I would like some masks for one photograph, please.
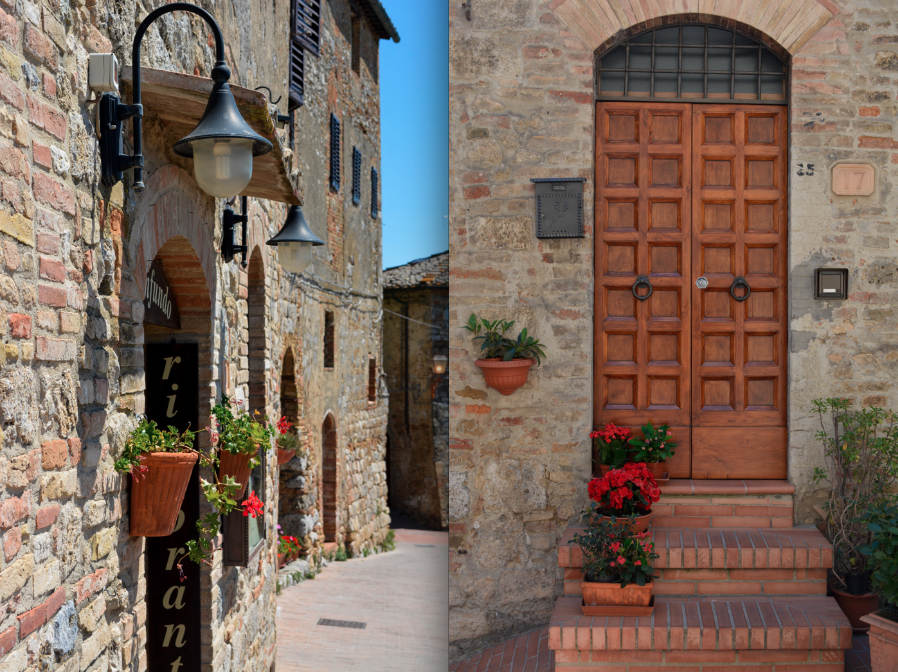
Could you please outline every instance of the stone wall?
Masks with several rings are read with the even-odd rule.
[[[883,0],[711,3],[701,0],[638,2],[630,0],[485,0],[474,5],[470,23],[458,7],[450,7],[450,251],[451,255],[450,490],[450,637],[456,657],[545,622],[561,587],[556,540],[586,501],[585,485],[591,469],[588,433],[592,424],[594,85],[594,51],[637,23],[651,28],[657,18],[692,12],[691,20],[735,21],[792,55],[789,226],[790,292],[789,477],[796,487],[795,523],[814,522],[813,506],[823,495],[810,476],[823,461],[809,401],[823,395],[849,396],[858,403],[898,407],[898,397],[891,382],[896,360],[896,203],[892,187],[898,161],[895,122],[898,67],[898,17],[893,3]],[[486,318],[513,318],[547,344],[548,361],[531,372],[527,386],[507,398],[485,387],[463,322],[473,310]],[[584,240],[540,240],[535,239],[532,177],[585,176]],[[869,197],[836,197],[830,191],[830,169],[838,162],[872,163],[876,169],[876,191]],[[823,265],[850,268],[850,298],[841,302],[813,301],[812,270]]]
[[[320,295],[340,304],[343,336],[353,346],[343,348],[339,375],[326,386],[311,373],[313,397],[304,415],[319,424],[325,407],[338,411],[345,465],[345,540],[358,548],[380,542],[388,527],[383,458],[386,399],[369,407],[366,395],[368,354],[379,355],[380,222],[346,215],[335,259],[319,253],[309,275],[297,279],[282,272],[266,240],[278,231],[287,213],[281,204],[250,198],[250,273],[220,257],[222,202],[199,192],[186,163],[171,154],[172,135],[149,114],[144,123],[147,190],[140,196],[130,190],[130,177],[112,189],[100,186],[93,104],[87,85],[87,53],[114,51],[122,64],[129,64],[134,30],[150,8],[133,3],[0,0],[0,341],[0,487],[0,522],[4,548],[0,564],[0,600],[6,606],[0,624],[0,669],[135,670],[147,669],[145,540],[129,536],[129,484],[112,467],[146,402],[143,344],[171,335],[143,324],[143,270],[156,255],[172,255],[172,283],[179,287],[183,322],[178,338],[200,343],[200,424],[206,424],[211,401],[223,393],[238,395],[279,416],[281,361],[289,345],[296,355],[298,376],[320,362]],[[220,549],[201,575],[202,670],[268,670],[274,659],[278,475],[273,455],[265,472],[265,540],[247,568],[223,567]],[[262,85],[287,93],[289,2],[262,6],[238,0],[228,5],[208,6],[223,28],[233,83],[250,88]],[[331,74],[328,69],[349,60],[345,38],[335,29],[329,6],[348,6],[335,0],[325,7],[323,59],[307,58],[307,110],[332,107],[347,115],[344,166],[351,166],[351,141],[364,144],[369,161],[380,160],[377,82]],[[176,13],[159,20],[144,37],[142,62],[145,66],[209,76],[213,52],[208,27],[196,17]],[[327,193],[319,179],[328,151],[323,117],[299,112],[296,136],[304,138],[290,167],[301,191]],[[321,237],[327,216],[323,198],[311,198],[306,214]],[[305,439],[314,447],[313,429]]]

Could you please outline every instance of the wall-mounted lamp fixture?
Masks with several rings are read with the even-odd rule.
[[[248,248],[247,243],[248,213],[247,196],[242,196],[241,201],[242,215],[237,215],[231,207],[227,207],[224,211],[223,216],[222,239],[221,253],[225,262],[230,263],[238,252],[242,254],[242,267],[246,268],[248,264],[247,259]],[[237,245],[234,241],[235,226],[242,223],[242,244]]]
[[[438,354],[434,356],[432,361],[434,374],[440,375],[446,372],[448,363],[448,356]]]
[[[140,48],[143,36],[151,24],[161,16],[176,11],[186,11],[199,15],[210,26],[215,40],[216,61],[211,74],[214,84],[203,116],[193,131],[174,145],[174,151],[182,156],[194,159],[194,176],[200,187],[213,197],[229,198],[240,193],[251,182],[253,157],[272,151],[272,143],[255,132],[241,116],[228,83],[231,73],[225,63],[225,51],[221,29],[210,13],[191,3],[173,2],[151,12],[141,23],[136,32],[132,49],[133,91],[132,105],[123,105],[116,94],[104,93],[99,104],[102,179],[103,185],[112,186],[121,180],[123,170],[134,168],[133,190],[140,194],[145,187],[143,180],[142,123]],[[122,155],[122,121],[133,117],[134,155]]]
[[[310,229],[299,206],[293,205],[290,209],[286,220],[282,228],[275,237],[267,241],[267,245],[278,246],[278,261],[285,270],[292,273],[300,273],[308,267],[311,262],[311,250],[312,246],[324,245],[324,241],[320,240]]]

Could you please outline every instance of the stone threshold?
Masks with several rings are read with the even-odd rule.
[[[713,495],[728,496],[761,494],[772,495],[792,495],[795,489],[793,485],[786,480],[723,480],[677,479],[671,478],[667,483],[659,485],[663,495]]]

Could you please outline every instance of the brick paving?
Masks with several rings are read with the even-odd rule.
[[[396,530],[397,549],[393,552],[331,564],[313,580],[303,582],[284,590],[277,600],[277,672],[323,672],[364,670],[368,672],[446,672],[448,665],[448,537],[447,533],[419,530]],[[364,629],[316,625],[321,618],[367,623]]]
[[[450,665],[449,672],[549,672],[553,669],[553,652],[548,649],[549,628],[545,627],[526,633],[478,653],[468,659],[456,662]],[[868,635],[855,635],[852,650],[845,652],[845,672],[871,672]]]

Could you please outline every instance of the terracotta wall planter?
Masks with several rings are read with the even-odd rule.
[[[277,448],[277,463],[279,467],[289,462],[297,454],[293,451],[287,450],[280,449],[282,448]]]
[[[174,530],[194,465],[198,458],[196,453],[156,453],[142,453],[140,460],[142,465],[148,468],[143,479],[132,478],[130,522],[130,532],[131,536],[161,537],[170,535]]]
[[[249,460],[254,456],[243,454],[233,454],[223,450],[219,454],[219,465],[218,476],[219,480],[224,480],[224,476],[233,476],[236,481],[241,484],[241,488],[235,495],[235,499],[241,498],[245,495],[250,473]]]
[[[877,593],[869,593],[862,595],[855,595],[839,590],[829,583],[829,587],[839,606],[848,618],[855,633],[860,633],[867,632],[870,627],[861,618],[876,611],[879,605],[879,599]]]
[[[885,610],[861,617],[862,621],[869,625],[869,642],[872,672],[893,672],[898,664],[898,622],[882,616]]]
[[[481,368],[487,385],[495,389],[504,395],[509,395],[526,383],[530,368],[536,360],[532,359],[520,359],[508,361],[503,361],[499,358],[475,360],[475,365]]]
[[[646,606],[650,604],[653,586],[651,581],[642,586],[631,584],[622,589],[619,582],[604,583],[581,581],[581,587],[584,606]]]

